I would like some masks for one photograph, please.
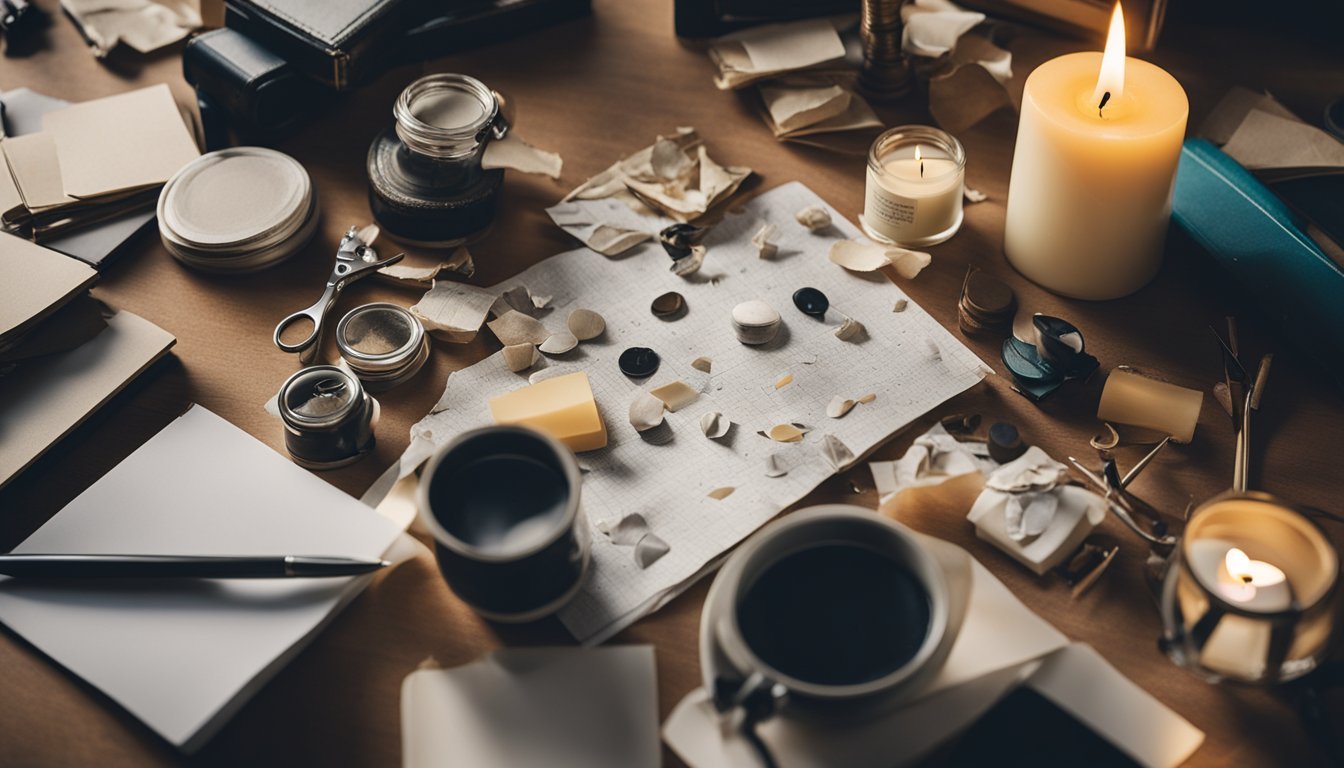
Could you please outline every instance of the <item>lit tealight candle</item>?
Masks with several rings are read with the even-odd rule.
[[[965,158],[963,149],[957,140],[939,129],[919,126],[902,126],[883,133],[875,142],[869,154],[864,211],[860,218],[866,233],[876,241],[910,247],[919,247],[939,243],[951,237],[961,225]]]
[[[1170,214],[1172,190],[1188,113],[1187,96],[1175,78],[1153,64],[1124,56],[1124,19],[1118,2],[1104,53],[1089,52],[1070,54],[1047,61],[1032,72],[1025,83],[1007,204],[1004,249],[1009,262],[1028,278],[1057,293],[1081,299],[1112,299],[1132,293],[1152,279],[1159,267]]]

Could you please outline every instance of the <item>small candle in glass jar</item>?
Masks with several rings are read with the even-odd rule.
[[[964,182],[965,154],[959,142],[952,136],[935,128],[923,126],[901,126],[884,132],[874,143],[868,157],[865,205],[860,220],[867,235],[880,242],[909,247],[927,246],[945,241],[958,231],[963,218],[962,205]]]

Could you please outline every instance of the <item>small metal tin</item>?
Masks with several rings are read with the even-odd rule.
[[[396,304],[379,302],[363,305],[352,309],[337,323],[336,344],[342,357],[369,391],[382,391],[398,385],[413,377],[423,366],[430,353],[429,340],[421,321],[407,309]]]
[[[350,464],[372,450],[374,443],[374,428],[379,412],[379,405],[364,389],[359,379],[334,366],[321,365],[305,368],[295,373],[284,383],[277,397],[278,410],[285,427],[285,446],[296,464],[314,470],[332,469]]]

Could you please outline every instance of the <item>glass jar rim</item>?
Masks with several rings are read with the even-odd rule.
[[[867,160],[869,169],[875,173],[883,173],[882,160],[893,148],[915,144],[925,144],[936,148],[945,153],[954,162],[955,167],[944,173],[932,176],[924,177],[926,181],[948,178],[965,170],[966,156],[963,146],[954,136],[940,129],[930,126],[912,124],[893,127],[885,131],[876,138],[871,146]]]
[[[308,367],[294,373],[283,385],[277,399],[281,416],[284,421],[293,425],[314,428],[330,427],[338,424],[345,420],[364,400],[363,388],[358,378],[349,374],[335,366],[321,365]],[[290,399],[291,390],[297,385],[311,383],[316,384],[319,378],[339,381],[350,393],[344,404],[338,410],[319,416],[310,416],[298,412],[291,406]]]
[[[483,132],[496,121],[499,114],[499,101],[494,92],[477,79],[467,75],[451,73],[440,73],[419,78],[403,89],[393,106],[397,134],[408,147],[415,151],[435,157],[455,157],[467,154],[480,144]],[[419,117],[414,110],[415,104],[426,96],[445,91],[465,93],[476,98],[482,107],[482,114],[480,118],[468,124],[452,128],[446,128],[427,122]]]

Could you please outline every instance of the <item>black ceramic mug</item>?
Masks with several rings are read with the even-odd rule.
[[[434,537],[437,566],[456,595],[487,619],[506,622],[530,622],[555,612],[577,593],[587,572],[590,557],[588,528],[580,507],[580,471],[571,451],[553,438],[525,427],[498,425],[459,434],[431,457],[422,475],[416,496],[420,520]]]

